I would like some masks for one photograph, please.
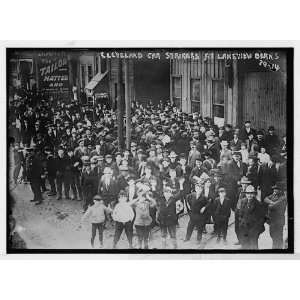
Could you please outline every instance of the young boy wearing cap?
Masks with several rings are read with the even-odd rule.
[[[215,199],[215,208],[214,215],[215,225],[215,229],[217,236],[217,242],[219,242],[222,236],[224,242],[226,242],[228,226],[228,223],[231,212],[231,201],[226,196],[226,191],[224,187],[219,187],[218,192],[219,196]]]
[[[152,190],[157,203],[158,209],[158,220],[160,225],[163,242],[162,240],[162,247],[166,249],[167,241],[167,237],[168,231],[172,240],[173,246],[175,250],[177,247],[176,232],[177,217],[176,210],[176,202],[182,198],[184,178],[179,179],[180,190],[177,195],[173,195],[171,187],[165,187],[162,193],[157,193],[155,184],[152,186]]]
[[[96,235],[97,229],[99,233],[99,237],[100,247],[103,247],[103,235],[105,220],[106,214],[108,214],[112,212],[110,208],[105,206],[103,200],[99,195],[95,195],[93,198],[94,205],[90,206],[89,206],[82,218],[82,222],[87,221],[87,220],[92,224],[91,245],[94,249],[94,242]]]

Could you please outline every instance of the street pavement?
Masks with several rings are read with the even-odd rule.
[[[58,201],[55,197],[49,197],[44,192],[44,202],[40,205],[36,205],[30,201],[33,197],[29,184],[18,184],[16,187],[11,186],[11,192],[16,202],[14,212],[14,216],[17,222],[17,230],[26,243],[28,249],[92,249],[90,243],[91,225],[84,222],[80,228],[82,214],[82,205],[81,201],[63,200]],[[234,229],[234,214],[232,213],[229,223],[227,242],[225,245],[223,242],[217,243],[216,238],[212,233],[214,225],[208,224],[206,228],[208,232],[203,235],[203,240],[199,246],[196,242],[196,229],[189,242],[184,242],[187,225],[189,219],[188,215],[181,216],[177,230],[177,235],[178,249],[218,249],[227,250],[240,249],[240,245],[234,245],[237,241]],[[272,241],[269,235],[269,226],[265,224],[266,231],[260,235],[259,242],[259,249],[272,249]],[[162,242],[159,228],[154,228],[151,233],[149,248],[162,249]],[[114,228],[109,224],[104,232],[104,249],[111,249],[113,244]],[[128,249],[128,243],[126,239],[125,232],[123,232],[117,247],[118,249]],[[167,249],[174,249],[169,238],[167,244]],[[134,235],[134,247],[137,248],[137,237]],[[95,238],[95,249],[99,248],[97,237]],[[287,237],[287,227],[284,230],[284,237]]]

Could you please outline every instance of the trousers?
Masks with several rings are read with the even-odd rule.
[[[227,218],[225,219],[221,219],[216,221],[215,226],[215,230],[218,238],[221,238],[221,235],[225,241],[227,237],[228,223],[229,219]]]
[[[132,248],[133,229],[133,225],[131,221],[129,221],[125,223],[120,222],[116,222],[115,227],[115,232],[114,236],[113,247],[115,248],[117,244],[120,239],[121,235],[123,231],[124,230],[129,243],[130,248]]]
[[[275,249],[282,249],[283,247],[283,229],[284,225],[280,224],[270,224],[270,235],[272,239],[272,248]]]
[[[135,225],[137,235],[139,243],[140,248],[141,247],[143,242],[144,242],[145,249],[146,248],[148,248],[148,242],[150,231],[151,225],[149,226],[143,226]]]
[[[191,237],[194,229],[196,226],[197,232],[197,240],[200,241],[202,240],[202,237],[203,231],[205,227],[205,222],[201,221],[197,221],[193,220],[190,218],[187,228],[186,237],[185,239],[188,240],[190,240]]]
[[[94,242],[96,235],[98,229],[99,235],[99,239],[101,246],[103,243],[103,235],[104,227],[104,223],[92,223],[92,231],[91,242],[92,246],[94,246]]]

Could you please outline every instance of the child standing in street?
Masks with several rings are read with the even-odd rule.
[[[105,206],[104,203],[103,199],[99,195],[95,195],[93,198],[94,203],[91,207],[90,205],[82,218],[82,222],[86,221],[88,220],[92,225],[91,245],[94,249],[94,242],[96,235],[97,229],[99,233],[100,248],[103,247],[103,235],[105,219],[106,214],[108,214],[112,212],[110,208]]]
[[[112,217],[115,222],[116,222],[115,227],[115,232],[113,244],[113,248],[115,249],[123,231],[124,229],[129,243],[129,248],[132,248],[133,230],[133,226],[134,212],[132,208],[132,203],[128,201],[128,197],[127,193],[123,190],[121,190],[119,194],[118,202],[113,211]]]

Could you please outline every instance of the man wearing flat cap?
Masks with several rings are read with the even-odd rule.
[[[228,222],[230,217],[231,211],[231,203],[230,199],[226,196],[226,190],[223,186],[218,189],[218,197],[215,199],[213,217],[214,215],[215,227],[215,231],[217,235],[217,242],[219,242],[222,236],[224,242],[226,242],[228,226]]]
[[[258,240],[259,236],[265,229],[264,225],[265,219],[264,209],[263,208],[261,202],[258,201],[256,197],[257,194],[255,189],[252,185],[248,185],[245,191],[246,197],[241,200],[241,205],[239,213],[239,236],[242,249],[253,250],[258,249]]]
[[[266,134],[265,138],[265,142],[266,152],[270,155],[272,155],[278,152],[280,144],[280,141],[278,137],[275,133],[275,129],[274,126],[269,126],[268,130],[268,134]]]
[[[285,194],[283,190],[283,186],[280,182],[272,186],[273,193],[265,198],[264,201],[268,206],[267,221],[269,225],[269,231],[273,242],[272,247],[274,249],[283,249],[283,228],[285,224],[285,215],[287,204],[287,199]]]

